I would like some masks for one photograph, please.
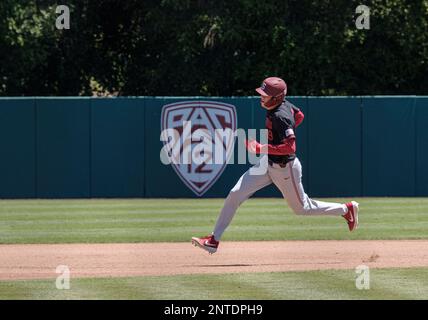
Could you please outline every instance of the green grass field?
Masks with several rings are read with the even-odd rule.
[[[15,243],[97,243],[140,242],[181,242],[188,241],[192,235],[204,235],[211,232],[223,203],[223,199],[173,199],[119,200],[2,200],[0,207],[0,243],[6,244]],[[348,232],[345,221],[336,217],[304,217],[294,215],[282,199],[250,199],[242,205],[224,236],[223,240],[305,240],[330,239],[428,239],[428,198],[364,198],[359,200],[361,209],[360,222],[360,229],[352,235]],[[325,199],[342,203],[345,199]]]
[[[194,299],[194,291],[200,292],[199,299],[428,299],[428,268],[384,269],[371,270],[371,290],[356,290],[354,270],[340,270],[276,273],[168,276],[156,277],[79,279],[72,279],[71,290],[55,290],[55,282],[43,280],[19,281],[0,281],[0,299]],[[192,235],[204,235],[211,232],[223,203],[223,199],[120,199],[105,200],[4,200],[0,202],[0,244],[48,243],[95,243],[188,241]],[[428,239],[428,198],[364,198],[355,200],[360,202],[360,229],[353,233],[348,233],[345,220],[332,217],[303,217],[294,215],[282,199],[251,199],[242,205],[222,240],[276,240],[355,239]],[[346,199],[327,199],[342,202]]]
[[[428,268],[423,269],[372,269],[370,275],[371,281],[369,290],[358,290],[355,285],[355,274],[353,270],[340,270],[276,273],[204,275],[122,278],[72,279],[69,290],[56,290],[54,281],[39,280],[25,281],[0,281],[0,299],[128,299],[183,300],[204,299],[208,300],[215,299],[229,300],[240,299],[298,300],[316,299],[428,299]]]

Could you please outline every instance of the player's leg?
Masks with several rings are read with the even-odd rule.
[[[349,222],[347,214],[352,212],[351,223],[354,223],[350,227],[351,231],[358,225],[358,204],[354,202],[346,204],[342,204],[330,202],[320,201],[312,199],[305,193],[302,182],[302,169],[300,161],[297,158],[293,161],[289,162],[285,168],[269,167],[269,173],[272,180],[282,193],[288,204],[296,214],[303,215],[323,215],[344,216]]]
[[[251,169],[242,175],[236,184],[229,193],[225,201],[213,232],[215,239],[219,240],[231,221],[240,205],[257,191],[271,184],[272,181],[267,171],[263,174],[252,174]]]
[[[257,191],[266,186],[270,185],[272,181],[268,173],[267,168],[259,170],[258,169],[254,170],[259,165],[256,165],[243,174],[227,196],[220,214],[218,218],[212,235],[202,238],[193,237],[191,242],[195,245],[211,253],[217,252],[218,243],[224,232],[231,222],[240,204],[246,200]]]

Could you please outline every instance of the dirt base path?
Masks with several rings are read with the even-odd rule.
[[[0,280],[23,279],[55,279],[58,275],[55,271],[58,265],[69,266],[72,277],[111,277],[188,274],[266,272],[277,272],[332,269],[353,269],[359,265],[364,264],[374,268],[391,267],[428,267],[428,240],[403,240],[401,241],[292,241],[222,242],[220,249],[216,254],[211,255],[189,243],[153,243],[131,244],[71,244],[49,245],[0,245]]]

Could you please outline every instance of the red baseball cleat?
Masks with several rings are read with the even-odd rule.
[[[342,216],[347,220],[348,226],[350,231],[352,231],[358,227],[358,215],[359,205],[357,202],[353,201],[345,204],[346,205],[348,209],[348,213]]]
[[[193,245],[201,248],[212,254],[216,252],[219,244],[219,243],[220,242],[215,240],[214,235],[210,235],[202,238],[192,237],[192,243]]]

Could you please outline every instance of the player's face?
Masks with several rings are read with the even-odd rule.
[[[268,96],[261,96],[261,102],[260,102],[262,107],[266,109],[268,109],[268,110],[273,108],[272,106],[268,107],[267,108],[268,102],[274,97]]]

